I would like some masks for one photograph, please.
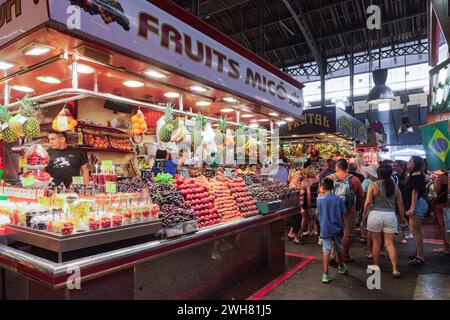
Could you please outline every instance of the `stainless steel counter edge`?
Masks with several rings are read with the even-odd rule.
[[[83,270],[90,269],[97,266],[140,254],[158,251],[157,253],[132,262],[154,259],[160,256],[180,250],[189,246],[198,245],[207,240],[231,232],[238,232],[259,223],[266,223],[283,218],[289,213],[295,212],[298,206],[295,206],[277,211],[268,215],[262,216],[257,216],[200,230],[191,234],[172,239],[154,241],[91,256],[63,263],[56,263],[18,250],[4,245],[0,245],[0,266],[16,271],[20,272],[19,265],[42,274],[44,277],[37,277],[32,274],[23,274],[35,278],[41,278],[37,280],[46,281],[42,278],[50,279],[67,278],[68,276],[67,270],[78,268],[82,273],[82,277],[90,275],[83,274]],[[58,280],[51,283],[46,283],[53,286],[58,285]],[[103,270],[105,271],[114,267]]]

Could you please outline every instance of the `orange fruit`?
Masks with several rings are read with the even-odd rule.
[[[141,134],[141,131],[138,129],[134,129],[133,132],[136,136],[137,135]]]

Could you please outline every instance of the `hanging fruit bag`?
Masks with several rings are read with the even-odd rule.
[[[78,123],[77,122],[73,117],[68,109],[67,110],[64,106],[60,113],[57,116],[53,121],[52,124],[52,129],[59,132],[72,131],[74,130]]]

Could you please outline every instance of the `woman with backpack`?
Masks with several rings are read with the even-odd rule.
[[[426,179],[423,173],[423,165],[424,163],[422,158],[418,156],[412,156],[407,165],[410,172],[406,180],[405,187],[406,198],[405,207],[407,210],[405,214],[409,218],[410,229],[413,234],[414,240],[416,244],[416,253],[410,256],[411,261],[409,265],[424,265],[425,263],[423,252],[423,237],[421,228],[422,222],[422,218],[428,214],[428,204],[424,197],[426,193]]]
[[[372,252],[374,264],[379,266],[382,247],[382,233],[393,269],[392,273],[394,278],[400,278],[401,274],[398,269],[398,259],[394,241],[398,226],[396,210],[400,212],[400,219],[403,223],[404,217],[404,210],[401,192],[392,178],[392,168],[387,166],[381,166],[378,170],[378,181],[370,183],[364,207],[364,213],[368,216],[367,221],[367,229],[370,231],[372,239]]]

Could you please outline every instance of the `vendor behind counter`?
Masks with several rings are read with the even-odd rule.
[[[172,175],[173,176],[175,176],[177,168],[178,165],[173,161],[171,159],[171,155],[165,150],[157,150],[155,160],[155,162],[151,170],[152,174],[152,177],[156,177],[158,174],[163,173],[168,173]]]

